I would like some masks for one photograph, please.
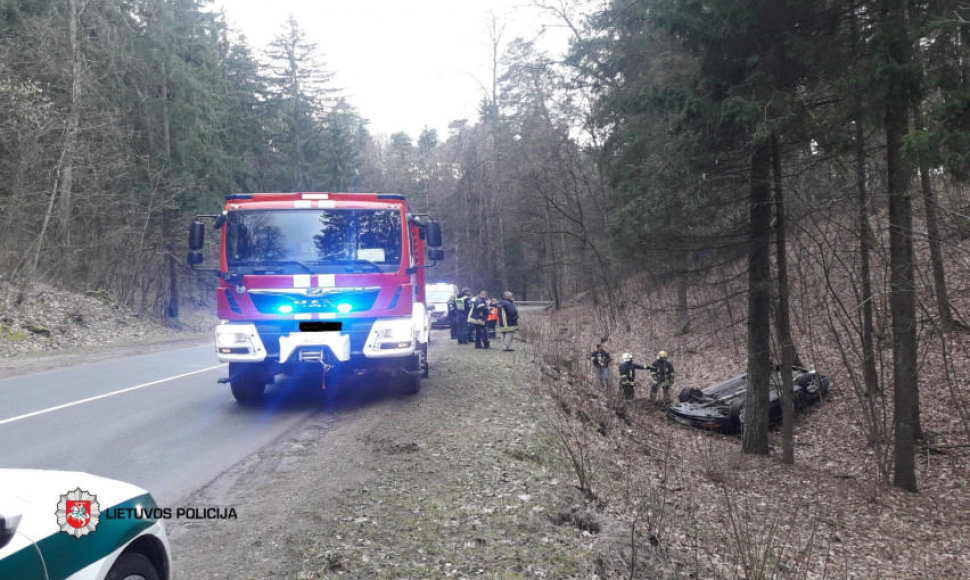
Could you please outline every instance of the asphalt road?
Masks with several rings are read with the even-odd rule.
[[[248,408],[235,403],[228,386],[216,381],[227,374],[227,367],[216,360],[211,342],[195,346],[174,347],[156,352],[89,362],[69,367],[0,379],[0,467],[12,467],[78,470],[127,481],[150,490],[161,505],[172,506],[250,454],[278,438],[311,413],[320,411],[320,398],[304,385],[297,389],[294,380],[283,378],[270,388],[266,405]]]

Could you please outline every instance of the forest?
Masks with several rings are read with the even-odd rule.
[[[595,309],[608,329],[630,324],[637,296],[659,288],[672,298],[657,311],[676,313],[672,335],[689,335],[707,307],[727,308],[730,324],[744,328],[744,360],[751,382],[743,450],[757,455],[768,453],[767,384],[773,361],[786,366],[805,357],[805,326],[820,325],[819,339],[836,343],[874,452],[879,480],[917,492],[917,445],[922,438],[919,380],[932,344],[933,365],[943,365],[953,416],[965,445],[970,439],[970,413],[952,359],[965,357],[970,202],[964,184],[970,172],[970,6],[958,0],[636,0],[536,2],[573,34],[566,58],[554,58],[524,39],[504,38],[499,17],[489,23],[493,76],[474,119],[455,119],[446,136],[429,129],[418,135],[373,135],[295,19],[289,20],[265,51],[256,52],[206,0],[0,0],[0,278],[24,288],[35,282],[108,293],[119,303],[159,318],[177,320],[180,308],[207,304],[211,287],[185,265],[186,226],[195,213],[214,212],[226,193],[254,191],[359,191],[404,193],[417,213],[429,213],[445,225],[447,258],[434,275],[470,286]],[[791,420],[785,420],[785,462],[791,457]]]

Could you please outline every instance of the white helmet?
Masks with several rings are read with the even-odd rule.
[[[667,358],[667,352],[662,350],[658,352],[658,358],[661,359]]]
[[[632,361],[634,356],[630,353],[624,353],[622,356],[622,360],[627,361]]]

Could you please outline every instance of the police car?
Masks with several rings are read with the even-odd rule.
[[[430,321],[432,328],[438,328],[447,327],[451,324],[448,318],[448,302],[454,299],[459,291],[455,284],[440,282],[438,283],[426,284],[426,301],[431,320]]]
[[[170,547],[162,523],[165,510],[159,508],[148,492],[131,484],[79,472],[20,469],[0,469],[0,578],[24,580],[43,579],[100,580],[168,580],[171,575]]]

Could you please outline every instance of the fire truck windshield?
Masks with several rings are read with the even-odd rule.
[[[392,209],[281,209],[277,210],[237,210],[228,212],[225,252],[229,267],[254,273],[352,273],[396,271],[401,264],[403,235],[400,211]]]

